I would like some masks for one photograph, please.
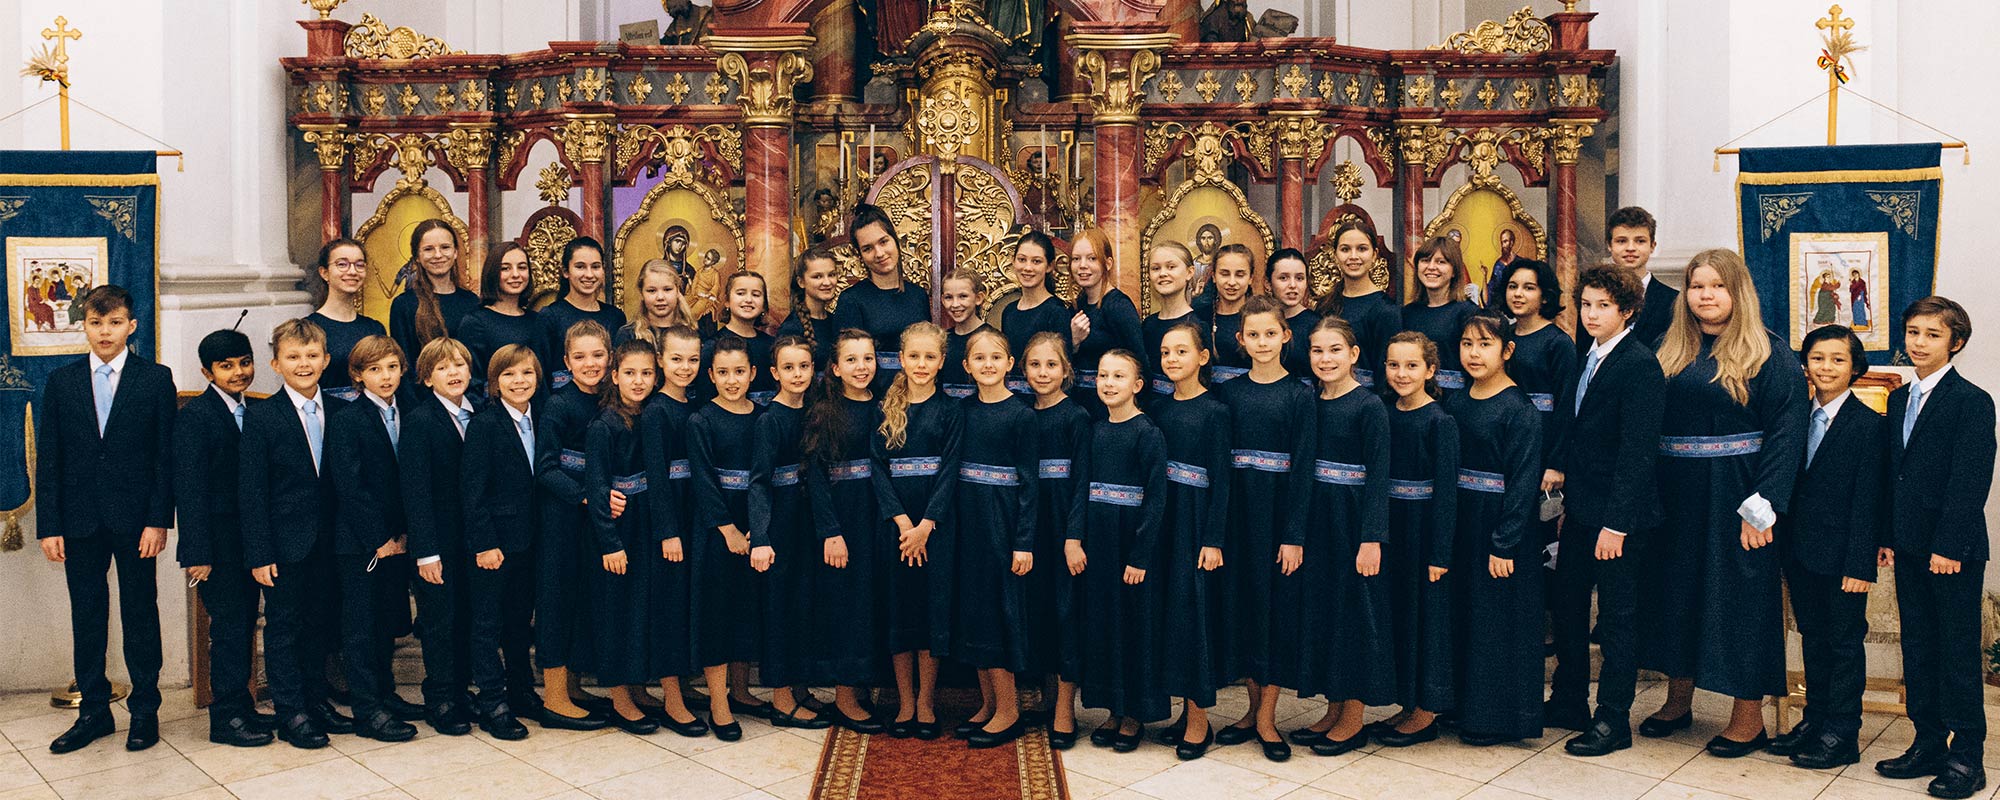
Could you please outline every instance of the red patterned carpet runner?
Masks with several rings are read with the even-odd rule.
[[[975,750],[948,734],[936,740],[899,739],[885,735],[865,736],[837,727],[826,741],[811,798],[815,800],[954,800],[971,797],[980,800],[1066,800],[1069,796],[1058,754],[1049,747],[1044,728],[1036,727],[1014,742],[993,749]]]

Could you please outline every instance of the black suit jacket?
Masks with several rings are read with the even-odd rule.
[[[1782,528],[1778,541],[1787,555],[1814,573],[1850,577],[1872,582],[1877,579],[1876,544],[1886,522],[1883,499],[1887,471],[1882,439],[1885,429],[1884,417],[1851,395],[1840,407],[1811,462],[1803,466],[1787,514],[1780,516]]]
[[[265,565],[295,563],[307,559],[334,528],[335,496],[330,470],[316,470],[301,417],[287,392],[282,391],[247,406],[239,459],[240,503],[245,565],[254,569]],[[330,420],[345,404],[321,391],[315,399],[322,404],[321,415]],[[326,456],[323,436],[322,463]]]
[[[534,470],[504,402],[493,402],[476,414],[469,425],[464,447],[461,488],[466,549],[473,554],[496,548],[511,556],[529,550],[539,524],[539,492]],[[531,408],[531,424],[538,423],[536,410]]]
[[[240,526],[238,471],[240,434],[228,403],[213,386],[184,405],[176,415],[173,439],[173,484],[179,535],[177,554],[181,567],[204,566],[243,567],[243,549]]]
[[[1900,435],[1911,389],[1908,384],[1893,391],[1888,401],[1887,429],[1889,461],[1894,480],[1891,496],[1891,544],[1898,552],[1913,555],[1934,554],[1961,561],[1984,561],[1990,558],[1984,507],[1991,485],[1996,453],[1994,402],[1989,394],[1961,376],[1956,368],[1943,377],[1919,409],[1915,428],[1906,447]]]
[[[1656,486],[1655,469],[1663,407],[1665,377],[1651,348],[1634,331],[1629,333],[1604,357],[1584,392],[1582,407],[1577,410],[1576,397],[1586,360],[1580,358],[1557,400],[1553,428],[1558,440],[1552,451],[1555,465],[1565,476],[1564,498],[1568,514],[1628,535],[1642,534],[1658,525],[1662,516]]]
[[[53,370],[38,403],[36,478],[37,537],[90,537],[102,530],[113,536],[136,539],[145,527],[167,528],[173,525],[173,472],[169,462],[177,400],[171,370],[132,353],[126,358],[103,434],[98,432],[89,356]]]
[[[379,407],[364,396],[341,409],[329,423],[325,469],[331,474],[337,500],[335,552],[344,555],[371,555],[386,542],[404,534],[405,528],[398,460]]]
[[[1635,337],[1649,348],[1657,348],[1672,320],[1673,308],[1681,293],[1655,276],[1647,285],[1641,310],[1632,323]]]
[[[432,391],[424,390],[407,405],[399,442],[399,452],[403,482],[402,492],[406,522],[409,531],[408,550],[414,560],[436,556],[449,557],[465,553],[463,505],[461,499],[461,468],[464,446],[456,425]]]

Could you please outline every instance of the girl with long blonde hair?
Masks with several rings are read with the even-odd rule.
[[[937,739],[942,733],[934,710],[938,657],[947,654],[950,648],[952,538],[932,536],[947,516],[958,467],[959,403],[942,392],[937,381],[946,346],[945,332],[932,322],[918,322],[903,329],[898,356],[902,367],[883,394],[880,423],[872,442],[872,469],[888,476],[893,491],[880,494],[880,516],[893,521],[897,531],[897,562],[880,567],[890,573],[882,600],[887,606],[887,639],[897,688],[898,708],[888,732],[899,738]]]

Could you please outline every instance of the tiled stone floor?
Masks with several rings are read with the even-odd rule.
[[[78,753],[52,756],[46,746],[74,717],[48,708],[46,693],[0,694],[0,800],[160,798],[274,800],[385,798],[576,799],[805,800],[825,732],[794,732],[744,720],[745,740],[684,739],[665,732],[644,738],[613,732],[577,733],[541,730],[522,742],[497,742],[481,735],[441,738],[422,726],[417,741],[391,746],[342,735],[327,749],[302,752],[281,743],[248,750],[209,744],[205,714],[193,709],[190,691],[169,692],[162,716],[162,744],[138,754],[124,751],[122,735],[107,738]],[[1705,800],[1722,797],[1758,800],[1912,800],[1923,797],[1923,781],[1889,781],[1874,774],[1872,762],[1898,753],[1914,735],[1908,720],[1870,713],[1863,727],[1864,762],[1842,770],[1806,771],[1768,754],[1733,761],[1715,759],[1699,749],[1726,716],[1727,699],[1699,695],[1696,727],[1665,740],[1638,739],[1634,748],[1603,759],[1575,759],[1562,752],[1563,731],[1523,745],[1474,749],[1450,739],[1403,750],[1369,749],[1337,758],[1318,758],[1301,749],[1288,763],[1271,764],[1252,746],[1216,749],[1202,760],[1181,764],[1166,747],[1149,744],[1133,754],[1116,754],[1084,744],[1062,756],[1074,800],[1298,800],[1446,798],[1576,800]],[[1285,730],[1316,719],[1319,705],[1288,696],[1280,707]],[[1216,719],[1226,723],[1242,710],[1242,692],[1225,693]],[[1646,686],[1636,706],[1643,712],[1657,705],[1664,687]],[[1989,743],[1988,763],[2000,763],[2000,744]],[[1988,717],[2000,722],[2000,706],[1988,705]],[[1082,724],[1095,725],[1102,715],[1086,713]]]

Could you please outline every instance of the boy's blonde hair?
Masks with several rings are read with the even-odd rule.
[[[274,358],[284,344],[289,343],[303,345],[318,345],[324,352],[327,341],[324,331],[316,324],[304,318],[285,320],[273,329],[271,344]]]
[[[471,365],[471,356],[468,348],[458,340],[446,337],[440,337],[424,345],[418,357],[415,374],[420,383],[427,383],[431,375],[438,366],[453,361]]]
[[[347,370],[350,378],[358,384],[365,370],[370,366],[386,358],[395,358],[399,363],[407,365],[405,356],[399,344],[391,337],[379,334],[365,337],[357,343],[351,351],[348,359]]]

